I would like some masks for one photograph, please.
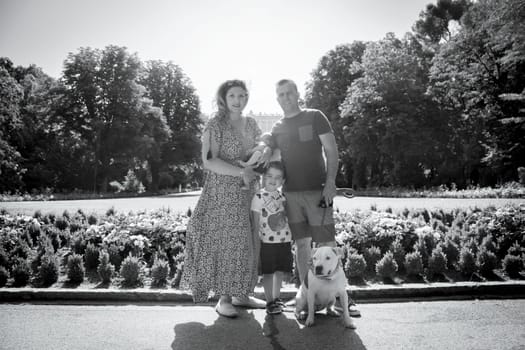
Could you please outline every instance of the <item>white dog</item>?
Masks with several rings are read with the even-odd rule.
[[[343,320],[345,327],[355,329],[355,325],[349,315],[348,307],[344,307],[348,305],[348,296],[346,291],[347,281],[342,267],[341,258],[343,252],[343,248],[325,247],[321,247],[312,249],[312,265],[307,274],[296,296],[296,317],[299,319],[304,319],[304,314],[307,310],[306,326],[312,326],[314,323],[314,316],[315,312],[326,308],[329,315],[336,316],[340,315],[334,308],[336,297],[340,298],[341,305],[343,305]]]

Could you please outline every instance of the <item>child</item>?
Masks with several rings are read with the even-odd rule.
[[[292,269],[291,234],[285,211],[285,199],[280,190],[285,178],[284,167],[280,162],[272,161],[268,166],[263,176],[263,188],[254,195],[251,206],[252,226],[254,236],[258,235],[261,243],[260,252],[260,266],[263,276],[263,285],[267,303],[266,310],[268,314],[280,314],[283,310],[284,304],[280,299],[280,290],[284,273],[291,273]]]
[[[262,166],[258,166],[265,149],[267,146],[265,144],[271,142],[271,134],[265,133],[261,135],[261,143],[248,151],[246,161],[239,161],[239,165],[245,168],[248,167],[255,167],[255,172],[261,172]],[[243,183],[241,188],[245,190],[249,190],[249,180],[243,175]]]

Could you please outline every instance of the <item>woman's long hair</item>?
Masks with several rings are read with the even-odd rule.
[[[228,108],[226,102],[226,95],[229,89],[233,87],[239,87],[246,91],[247,96],[249,96],[245,81],[234,79],[232,80],[228,80],[221,84],[218,89],[216,95],[216,100],[217,110],[216,115],[221,119],[219,120],[224,121],[228,115]]]

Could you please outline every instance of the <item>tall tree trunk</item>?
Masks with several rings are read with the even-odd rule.
[[[159,188],[160,173],[160,169],[161,163],[158,161],[152,160],[148,160],[148,162],[150,166],[151,178],[152,178],[150,191],[156,193],[154,192],[158,192]]]

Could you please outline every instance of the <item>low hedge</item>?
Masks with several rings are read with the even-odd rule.
[[[406,209],[399,213],[372,211],[335,212],[336,241],[339,246],[345,247],[348,253],[342,262],[348,277],[362,277],[369,281],[413,274],[423,274],[430,278],[435,274],[451,272],[465,275],[468,279],[474,274],[489,275],[492,270],[497,269],[511,278],[519,277],[523,267],[525,252],[525,206],[510,205],[501,208],[440,210]],[[55,256],[64,268],[59,269],[61,274],[66,275],[67,257],[73,254],[81,256],[87,270],[94,271],[93,276],[122,285],[145,284],[178,286],[183,266],[186,228],[189,217],[185,214],[162,210],[125,214],[110,210],[104,215],[87,214],[80,210],[73,213],[65,212],[61,215],[36,213],[32,216],[0,214],[0,262],[9,274],[7,286],[31,284],[44,287],[55,281]],[[97,269],[102,253],[104,257],[104,269]],[[35,283],[38,278],[47,277],[42,285]],[[42,259],[43,251],[51,258]],[[352,261],[360,263],[359,267],[352,265]]]

